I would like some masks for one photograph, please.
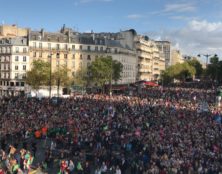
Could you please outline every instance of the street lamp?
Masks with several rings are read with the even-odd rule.
[[[113,70],[113,61],[111,57],[111,74],[110,79],[111,77],[110,82],[110,98],[112,95],[112,80],[113,76],[112,78]]]
[[[206,68],[208,64],[208,60],[211,55],[212,57],[212,54],[199,54],[196,56],[201,57],[202,56],[206,57]],[[217,56],[217,54],[214,54],[214,56]]]
[[[51,87],[52,83],[51,85],[52,75],[52,55],[54,54],[51,53],[49,54],[50,58],[49,56],[50,60],[50,71],[49,84],[49,96],[51,99]]]

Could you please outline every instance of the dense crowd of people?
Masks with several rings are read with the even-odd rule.
[[[58,169],[56,173],[107,174],[187,174],[222,174],[222,127],[221,122],[215,121],[214,117],[221,114],[220,109],[215,106],[215,91],[210,88],[193,88],[172,87],[158,88],[144,89],[139,95],[131,96],[116,95],[112,97],[100,94],[96,95],[87,95],[63,99],[59,105],[53,105],[50,99],[44,98],[40,100],[36,98],[17,97],[1,100],[0,109],[1,164],[0,171],[7,170],[15,173],[31,171],[32,162],[49,172],[51,168]],[[39,150],[36,143],[51,142],[44,146],[41,150],[44,155],[44,160],[39,162],[36,153]],[[200,111],[200,106],[203,102],[208,104],[206,110]],[[12,171],[15,164],[17,169]],[[26,166],[28,160],[32,161]],[[10,152],[13,147],[15,152]]]

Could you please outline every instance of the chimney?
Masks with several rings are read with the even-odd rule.
[[[40,32],[42,37],[43,39],[44,37],[44,29],[42,28]]]

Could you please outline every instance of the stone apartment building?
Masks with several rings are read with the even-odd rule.
[[[183,63],[185,60],[180,51],[175,49],[173,51],[172,49],[171,61],[171,65],[174,65],[178,63]]]
[[[167,67],[171,66],[171,43],[168,41],[155,41],[156,44],[160,54],[160,56],[164,58],[165,62],[165,68],[169,68]]]
[[[25,81],[26,71],[29,70],[29,50],[27,37],[16,37],[12,38],[1,38],[0,41],[0,95],[16,95],[20,93],[25,90]]]
[[[63,26],[59,32],[49,32],[42,30],[36,31],[30,30],[32,29],[19,28],[15,26],[7,26],[0,26],[0,45],[1,71],[0,88],[4,91],[0,94],[15,94],[17,90],[20,91],[25,91],[24,82],[25,72],[31,68],[33,60],[37,59],[41,59],[45,61],[49,61],[53,72],[61,66],[65,66],[71,70],[70,76],[74,75],[80,68],[86,68],[98,57],[104,56],[102,57],[110,56],[115,60],[117,60],[123,64],[122,78],[118,82],[118,84],[128,84],[136,82],[138,80],[154,80],[159,78],[161,71],[165,69],[165,62],[166,58],[162,56],[155,41],[147,40],[142,36],[138,36],[135,30],[132,29],[115,33],[96,33],[92,32],[88,33],[83,33],[77,32],[69,28]],[[3,49],[10,49],[7,52]],[[10,42],[6,42],[7,38]]]
[[[156,80],[159,78],[162,71],[165,70],[165,61],[163,57],[162,58],[157,47],[155,41],[151,40],[146,36],[137,36],[136,43],[137,52],[138,56],[138,80],[144,80],[148,81],[152,80]]]

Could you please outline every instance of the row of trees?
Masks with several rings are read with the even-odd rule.
[[[206,73],[210,79],[211,79],[220,83],[222,82],[222,60],[219,60],[218,56],[215,55],[215,56],[210,59],[210,64],[207,66]]]
[[[215,57],[214,55],[210,60],[210,64],[206,65],[206,69],[203,69],[202,64],[196,59],[189,60],[183,63],[178,63],[175,65],[171,66],[161,73],[161,78],[165,84],[173,81],[175,79],[180,81],[184,81],[186,80],[194,77],[200,79],[208,79],[213,80],[218,82],[222,82],[222,61],[219,61],[219,59],[216,54]]]
[[[57,85],[59,81],[59,83],[64,86],[68,86],[70,83],[71,79],[68,75],[69,70],[64,66],[59,66],[52,74],[50,68],[50,64],[51,63],[40,60],[34,60],[32,64],[32,68],[31,70],[27,72],[26,79],[26,83],[32,86],[33,89],[37,90],[42,86]]]
[[[87,69],[81,68],[83,69],[80,69],[71,76],[70,77],[71,70],[69,69],[65,66],[58,66],[58,68],[53,72],[51,72],[51,70],[50,63],[42,60],[37,60],[33,61],[31,70],[27,72],[26,81],[26,83],[30,85],[33,89],[37,90],[42,86],[48,86],[53,85],[51,86],[60,85],[66,87],[68,87],[72,85],[77,85],[85,87],[87,86],[94,85],[99,87],[103,87],[106,84],[110,84],[112,80],[116,82],[121,79],[121,74],[123,69],[123,65],[119,62],[115,60],[112,59],[112,57],[99,57],[89,65]]]

